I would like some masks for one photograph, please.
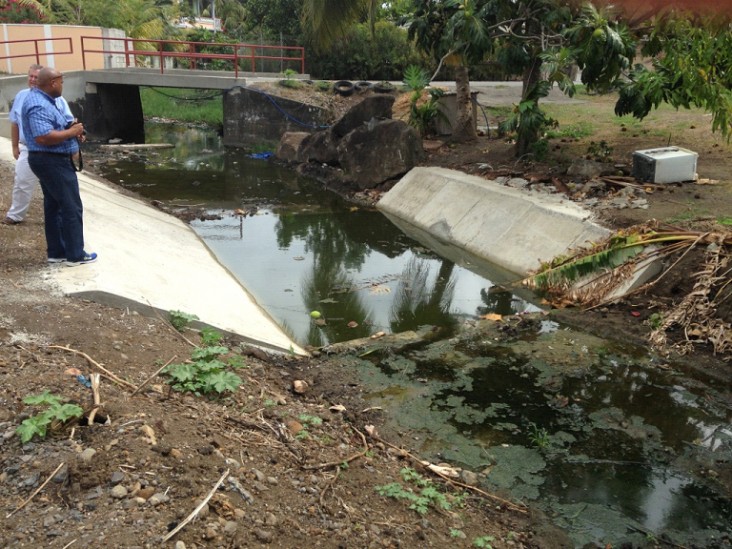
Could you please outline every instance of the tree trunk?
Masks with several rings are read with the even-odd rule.
[[[542,60],[536,56],[524,71],[522,77],[522,101],[526,100],[528,94],[539,81],[541,76],[541,72]],[[532,145],[538,141],[539,137],[538,129],[519,127],[516,151],[516,156],[519,158],[531,152]],[[535,100],[538,107],[538,96]]]
[[[456,92],[457,120],[453,130],[451,140],[457,142],[464,142],[474,140],[477,138],[473,116],[473,108],[471,95],[468,68],[465,66],[461,65],[456,68],[455,74]]]

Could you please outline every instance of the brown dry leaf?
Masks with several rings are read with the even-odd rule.
[[[382,331],[374,333],[369,337],[372,339],[377,339],[382,337],[386,335],[386,333]]]
[[[74,367],[70,368],[69,368],[64,371],[64,374],[74,376],[82,375],[82,372],[77,368],[72,368]]]
[[[350,321],[349,323],[348,321],[347,327],[351,328],[355,328],[359,326],[359,324],[358,323],[354,321]]]
[[[347,411],[346,407],[340,404],[336,405],[333,405],[328,409],[332,412],[337,412],[341,413]]]

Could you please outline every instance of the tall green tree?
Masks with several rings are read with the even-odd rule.
[[[650,65],[635,65],[621,86],[615,110],[618,115],[630,114],[641,119],[664,102],[678,108],[699,107],[712,115],[712,129],[719,132],[729,139],[732,135],[732,38],[730,31],[732,23],[732,14],[700,14],[690,11],[662,11],[654,15],[641,53],[651,60]]]
[[[437,73],[444,62],[454,67],[456,88],[457,118],[452,135],[454,141],[468,141],[476,138],[475,128],[472,114],[472,101],[470,89],[469,70],[470,66],[483,60],[492,45],[488,28],[485,22],[488,4],[477,0],[447,0],[443,2],[435,2],[431,0],[416,0],[415,10],[409,25],[409,34],[423,50],[429,54],[438,64]]]
[[[319,49],[327,49],[335,39],[345,34],[352,25],[364,19],[369,22],[373,37],[380,1],[374,0],[304,0],[302,10],[303,28],[308,34],[314,46]]]

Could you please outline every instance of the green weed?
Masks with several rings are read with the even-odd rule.
[[[375,491],[382,496],[389,497],[400,500],[405,500],[410,503],[409,508],[416,511],[420,516],[426,514],[431,507],[448,511],[454,506],[431,480],[421,475],[413,469],[409,468],[402,468],[400,471],[404,482],[413,484],[417,491],[411,487],[403,485],[397,482],[375,487]],[[457,501],[462,503],[462,498]]]
[[[732,217],[721,217],[717,219],[718,223],[724,226],[732,226]]]
[[[284,79],[279,82],[280,86],[281,86],[293,89],[297,89],[303,87],[303,83],[293,77],[298,74],[295,70],[291,69],[286,69],[283,73]]]
[[[303,429],[299,432],[297,434],[295,438],[302,440],[306,439],[310,437],[309,428],[322,425],[322,419],[317,416],[313,416],[305,414],[298,415],[298,420],[302,423]]]
[[[229,355],[230,351],[228,347],[221,345],[208,345],[195,349],[191,354],[191,359],[183,363],[171,364],[162,371],[170,377],[169,383],[173,389],[182,392],[191,392],[198,395],[203,394],[219,394],[236,391],[242,383],[242,379],[230,370],[246,366],[239,355]],[[202,339],[206,341],[219,340],[215,333],[202,331]]]
[[[200,332],[201,338],[201,343],[207,346],[211,345],[215,345],[221,342],[223,338],[222,334],[216,330],[210,327],[203,327]]]
[[[550,437],[548,431],[544,428],[539,428],[535,423],[530,423],[528,435],[529,439],[534,446],[540,449],[544,449],[549,447],[550,443]]]
[[[42,412],[26,419],[16,428],[16,432],[20,437],[23,443],[30,441],[36,435],[42,438],[46,436],[48,427],[55,422],[63,423],[72,418],[77,418],[83,416],[83,409],[78,405],[66,403],[62,403],[62,398],[45,390],[42,394],[29,396],[24,398],[23,402],[30,405],[48,407]]]
[[[169,313],[169,320],[170,322],[176,330],[181,331],[189,325],[192,321],[200,319],[195,314],[191,314],[176,310],[171,310]]]
[[[492,536],[482,536],[477,538],[473,542],[473,546],[484,549],[492,549],[491,541],[492,542],[496,539]]]
[[[660,328],[663,322],[663,316],[658,313],[652,313],[648,319],[648,325],[654,330]]]

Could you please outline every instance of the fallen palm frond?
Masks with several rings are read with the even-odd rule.
[[[730,250],[722,246],[710,246],[706,251],[704,268],[694,275],[695,283],[692,291],[676,306],[664,315],[661,324],[650,334],[650,340],[653,346],[659,349],[667,348],[667,334],[669,330],[678,326],[684,330],[684,340],[674,346],[682,355],[691,351],[695,343],[710,343],[716,355],[732,353],[732,325],[716,316],[718,306],[732,295],[730,284]]]
[[[645,261],[676,253],[703,240],[704,235],[697,232],[670,230],[658,231],[653,222],[618,232],[592,247],[578,250],[572,255],[568,257],[555,258],[552,262],[542,265],[540,270],[523,281],[524,285],[544,292],[555,305],[568,304],[588,306],[600,303],[634,273],[635,266]]]
[[[524,285],[542,291],[550,302],[556,306],[570,305],[592,307],[611,302],[627,295],[625,287],[629,279],[636,274],[641,266],[663,258],[670,264],[657,278],[635,291],[645,290],[660,280],[694,249],[704,245],[705,268],[694,275],[695,281],[694,290],[668,313],[660,315],[663,320],[652,332],[651,343],[661,349],[667,346],[666,331],[679,325],[684,330],[685,342],[676,346],[680,352],[688,351],[695,342],[711,343],[716,354],[732,351],[732,332],[729,323],[716,317],[717,307],[732,295],[729,264],[732,251],[732,234],[725,232],[707,232],[681,231],[674,229],[659,230],[654,222],[618,232],[590,249],[579,250],[571,256],[557,259],[543,266],[539,272],[522,281]]]

